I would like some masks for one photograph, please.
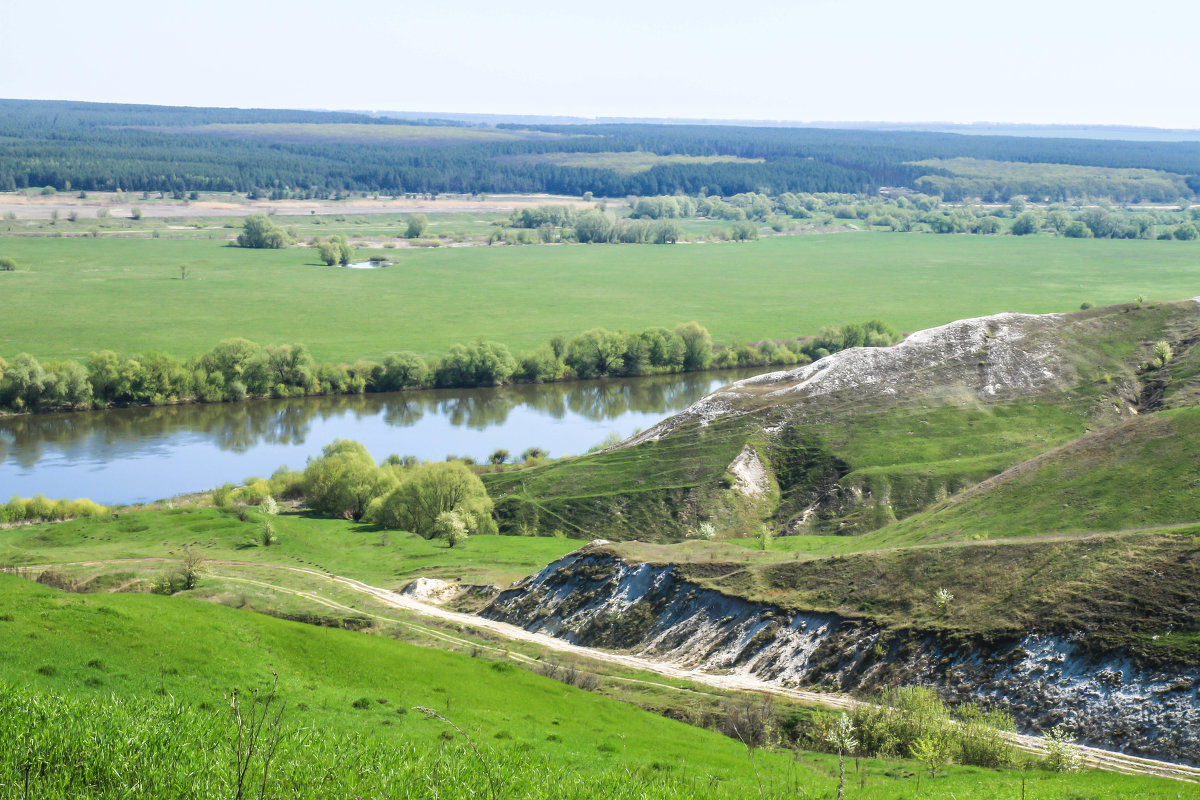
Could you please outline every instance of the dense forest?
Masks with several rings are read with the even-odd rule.
[[[392,194],[534,192],[611,197],[683,193],[726,196],[746,192],[872,192],[883,186],[938,188],[947,196],[969,190],[1002,199],[1021,192],[1003,179],[958,181],[944,168],[912,163],[928,159],[972,158],[992,161],[1158,170],[1173,176],[1169,185],[1200,193],[1200,144],[1185,142],[1138,142],[915,132],[640,124],[472,127],[443,121],[423,121],[429,134],[397,142],[361,134],[361,127],[414,126],[413,121],[337,112],[137,106],[56,101],[0,100],[0,190],[52,187],[60,191],[162,191],[180,195],[194,191],[256,191],[274,197],[314,197],[360,191]],[[549,163],[543,156],[553,153],[633,153],[681,156],[729,156],[747,160],[710,163],[662,163],[629,173],[601,167]],[[1137,188],[1116,190],[1120,200],[1175,200],[1159,196],[1138,196]],[[1056,200],[1080,188],[1059,187],[1052,180],[1047,187]],[[467,128],[481,136],[449,135]],[[354,137],[339,136],[347,127],[358,132]]]

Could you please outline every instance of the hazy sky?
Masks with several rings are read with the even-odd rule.
[[[219,0],[186,3],[169,0],[66,1],[4,0],[0,23],[6,34],[0,49],[0,97],[70,99],[188,105],[407,110],[526,114],[779,119],[1126,124],[1200,129],[1197,83],[1198,0],[1120,3],[1109,0],[1012,0],[1002,3],[938,0],[743,2],[620,0],[586,3],[568,0],[462,1],[360,0],[274,2]]]

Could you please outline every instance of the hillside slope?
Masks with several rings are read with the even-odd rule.
[[[733,383],[609,451],[488,479],[504,524],[510,529],[564,530],[568,535],[674,540],[696,534],[704,521],[713,525],[719,537],[745,535],[764,523],[775,531],[791,533],[864,533],[910,516],[1029,459],[1095,431],[1168,405],[1184,405],[1195,399],[1200,371],[1200,304],[1191,300],[1170,303],[1122,305],[1067,314],[1037,315],[1004,314],[961,321],[914,334],[891,348],[857,348],[837,353],[812,364]],[[1158,341],[1170,342],[1175,358],[1162,368],[1150,364]]]

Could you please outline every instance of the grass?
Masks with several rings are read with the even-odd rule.
[[[530,131],[517,131],[469,126],[408,125],[400,124],[309,123],[214,123],[193,127],[168,127],[154,128],[156,132],[170,132],[209,134],[239,138],[264,139],[281,142],[338,142],[407,145],[421,145],[455,143],[479,143],[563,138],[558,134]]]
[[[759,158],[751,159],[734,156],[693,156],[677,154],[663,155],[643,151],[631,152],[606,152],[550,153],[510,157],[524,163],[546,163],[563,166],[610,170],[622,175],[632,175],[647,171],[657,166],[668,165],[729,163],[763,163],[764,159]]]
[[[974,490],[892,527],[899,536],[911,533],[927,537],[999,537],[1063,531],[1105,531],[1200,521],[1200,485],[1196,477],[1200,472],[1200,406],[1161,411],[1082,438],[983,490]]]
[[[440,541],[426,540],[412,533],[382,530],[371,525],[298,514],[284,514],[271,519],[279,542],[267,548],[258,544],[261,515],[251,509],[244,522],[235,511],[224,509],[153,510],[53,524],[19,527],[0,532],[0,563],[19,565],[118,559],[178,558],[184,546],[197,546],[206,559],[300,566],[348,576],[376,585],[399,588],[417,575],[461,580],[465,583],[504,585],[530,574],[579,546],[579,541],[546,537],[473,536],[461,547],[448,548]]]
[[[476,797],[497,795],[522,798],[746,797],[757,793],[761,776],[764,797],[823,797],[834,791],[836,759],[829,755],[760,751],[751,763],[740,743],[496,662],[414,647],[385,638],[306,626],[189,600],[141,595],[67,595],[8,576],[0,576],[0,608],[20,608],[22,613],[0,615],[0,736],[0,789],[6,794],[29,793],[34,798],[201,797],[233,795],[225,695],[233,688],[264,690],[275,672],[287,709],[267,796],[321,797],[334,796]],[[1179,783],[1101,773],[1061,776],[1035,770],[1024,777],[1040,798],[1175,797]],[[938,778],[921,780],[922,797],[984,798],[1019,789],[1021,773],[947,767]],[[861,764],[854,796],[883,799],[911,793],[920,767],[915,763],[866,760]],[[410,709],[426,706],[454,721],[464,734]]]
[[[817,332],[825,324],[878,317],[909,330],[1006,310],[1042,312],[1071,310],[1085,300],[1097,303],[1127,301],[1140,294],[1179,298],[1200,293],[1195,247],[1186,242],[1114,241],[864,233],[770,238],[747,243],[652,246],[635,245],[443,248],[394,252],[401,263],[387,270],[336,270],[317,265],[311,250],[252,251],[203,240],[8,238],[0,240],[0,251],[16,259],[21,271],[0,274],[0,289],[7,302],[0,351],[6,358],[25,351],[42,358],[81,358],[96,348],[132,352],[155,349],[182,356],[205,351],[221,339],[239,335],[262,343],[305,342],[319,360],[346,361],[408,349],[427,355],[444,353],[451,345],[482,335],[520,349],[593,327],[638,329],[696,319],[708,327],[717,341],[779,339]],[[46,326],[46,319],[71,319],[71,326]],[[179,264],[189,264],[192,277],[179,280]]]
[[[682,575],[706,587],[755,601],[873,621],[892,633],[936,631],[974,640],[1025,635],[1028,631],[1088,632],[1088,642],[1101,648],[1129,647],[1140,654],[1172,660],[1178,665],[1200,663],[1200,645],[1193,635],[1200,623],[1190,599],[1200,572],[1199,526],[1113,534],[1083,534],[945,543],[933,546],[907,541],[886,529],[863,537],[779,537],[771,542],[769,552],[755,552],[749,539],[724,543],[690,542],[674,545],[619,544],[616,551],[633,560],[678,564]],[[953,593],[955,599],[946,613],[933,600],[941,588]]]
[[[955,175],[969,177],[992,178],[1027,179],[1050,183],[1057,179],[1113,179],[1128,180],[1169,179],[1178,181],[1182,184],[1182,175],[1159,170],[1132,168],[1113,168],[1064,164],[1009,162],[961,157],[944,159],[929,159],[912,163],[917,166],[945,169]]]

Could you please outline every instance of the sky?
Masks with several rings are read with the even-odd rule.
[[[1195,55],[1200,9],[1198,0],[1161,0],[1152,4],[1091,0],[1011,0],[1001,3],[930,0],[762,0],[758,2],[627,0],[588,3],[559,0],[413,2],[409,0],[178,1],[6,0],[0,22],[7,35],[0,49],[0,97],[185,105],[557,115],[818,121],[919,121],[1129,125],[1200,129]]]

